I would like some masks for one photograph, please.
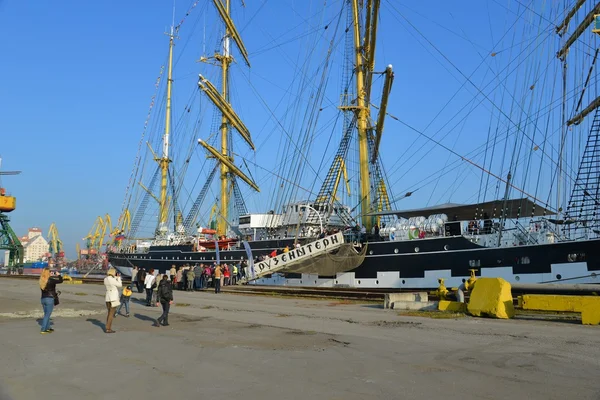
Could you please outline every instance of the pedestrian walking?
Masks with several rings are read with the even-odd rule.
[[[208,288],[208,284],[210,279],[211,279],[212,272],[210,266],[206,265],[204,268],[203,275],[204,279],[203,280],[203,289],[204,289]]]
[[[120,312],[121,308],[125,305],[126,317],[130,317],[130,300],[132,293],[131,286],[127,286],[127,287],[123,289],[120,300],[120,304],[114,316],[116,317]]]
[[[238,265],[236,264],[234,264],[232,268],[231,280],[231,284],[234,285],[235,285],[238,279]]]
[[[195,264],[194,269],[194,277],[195,275],[194,282],[194,290],[198,290],[201,289],[202,285],[202,279],[203,269],[199,264]]]
[[[222,270],[220,265],[216,265],[214,272],[214,277],[213,282],[214,280],[215,293],[220,293],[221,291],[221,286]]]
[[[226,263],[223,271],[224,281],[224,285],[230,285],[230,279],[231,273],[228,265]]]
[[[182,267],[179,267],[176,274],[177,283],[177,287],[180,291],[182,289],[183,275],[183,271]]]
[[[58,295],[56,291],[56,284],[62,283],[64,278],[47,267],[42,270],[39,280],[39,284],[41,291],[41,303],[44,314],[41,325],[41,334],[51,333],[55,331],[50,326],[50,317],[53,311],[55,304],[58,305]]]
[[[189,268],[186,273],[187,283],[187,291],[193,291],[193,288],[195,276],[194,270],[191,268]]]
[[[138,266],[134,266],[132,269],[131,276],[131,285],[133,285],[137,283]]]
[[[145,279],[147,275],[145,270],[143,267],[142,269],[138,271],[137,280],[137,285],[138,293],[142,293],[143,292]]]
[[[222,288],[224,285],[224,280],[225,276],[224,272],[227,267],[227,265],[226,263],[221,266],[220,284],[220,288]]]
[[[104,280],[104,284],[106,288],[105,300],[108,313],[107,314],[107,321],[105,327],[105,333],[113,333],[116,332],[112,330],[112,324],[116,309],[120,305],[119,296],[119,291],[118,289],[122,287],[122,283],[121,278],[114,268],[110,268],[107,273],[107,275]]]
[[[144,282],[144,287],[146,291],[146,306],[151,306],[151,303],[154,285],[156,285],[154,273],[154,269],[150,269],[149,273],[146,276]]]
[[[158,285],[161,281],[163,276],[164,275],[159,273],[156,278],[155,280],[155,284],[153,284],[153,293],[151,303],[154,307],[157,302],[158,302],[157,298],[158,286]]]
[[[158,318],[156,326],[159,327],[161,323],[164,326],[169,326],[168,317],[170,306],[173,302],[173,292],[171,283],[166,275],[164,275],[158,286],[158,302],[161,304],[163,311],[162,315]]]
[[[176,267],[173,263],[169,271],[170,277],[172,284],[172,288],[174,285],[174,284],[176,277],[177,272]]]

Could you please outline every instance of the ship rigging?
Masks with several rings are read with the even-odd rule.
[[[342,0],[333,15],[318,13],[320,28],[308,33],[306,43],[312,44],[292,67],[293,74],[285,95],[297,94],[278,117],[243,69],[239,70],[267,112],[282,140],[274,153],[275,166],[267,169],[247,152],[260,152],[267,139],[256,140],[241,115],[249,105],[232,102],[232,46],[248,68],[250,56],[232,17],[230,1],[215,0],[211,3],[221,25],[214,56],[202,56],[199,61],[219,67],[217,81],[201,73],[196,86],[215,112],[208,137],[198,129],[207,107],[201,107],[195,121],[190,115],[194,103],[187,101],[183,119],[194,123],[180,122],[179,141],[203,150],[202,176],[208,176],[200,191],[186,189],[183,182],[196,150],[180,151],[178,158],[170,153],[170,117],[165,118],[162,156],[152,155],[161,168],[136,180],[145,192],[127,205],[137,205],[126,242],[111,251],[112,262],[123,269],[135,264],[165,268],[172,263],[240,261],[261,256],[278,248],[305,244],[327,233],[343,232],[361,262],[338,269],[290,271],[281,275],[261,278],[260,283],[407,287],[433,287],[441,276],[452,286],[469,276],[469,269],[478,269],[478,274],[497,274],[507,279],[536,282],[569,279],[593,279],[600,266],[592,255],[598,242],[598,145],[600,126],[596,84],[597,32],[595,25],[599,5],[584,2],[536,11],[517,5],[515,22],[483,52],[461,27],[457,35],[473,48],[480,64],[469,74],[407,16],[403,6],[374,0]],[[374,59],[381,46],[376,47],[385,18],[394,18],[460,85],[448,99],[427,98],[424,116],[439,102],[440,110],[422,123],[408,122],[416,104],[406,104],[401,118],[390,102],[395,75],[391,62],[379,69]],[[151,198],[158,204],[158,235],[149,242],[136,239]],[[341,54],[340,101],[333,102],[327,93],[338,54]],[[166,87],[166,113],[170,116],[173,62],[173,32],[171,28]],[[391,117],[385,128],[404,138],[389,147],[383,134],[386,117]],[[246,200],[258,197],[262,213],[247,213]],[[414,179],[431,162],[444,164],[439,170]],[[208,219],[200,213],[209,197],[215,198]],[[482,132],[466,141],[458,138],[467,130]],[[587,65],[585,76],[570,64]],[[219,190],[214,192],[211,183],[219,173]],[[255,172],[267,170],[270,185]],[[468,203],[449,203],[458,194]],[[451,133],[457,137],[453,144],[444,139]],[[244,148],[234,147],[233,140],[244,141]],[[455,27],[437,26],[456,35]],[[474,147],[471,142],[485,137],[484,143]],[[336,148],[332,149],[337,137],[332,132],[342,133]],[[390,167],[382,161],[391,157],[396,160]],[[160,197],[152,194],[160,181]],[[535,25],[526,16],[540,16]],[[426,187],[432,188],[428,198],[422,196]],[[412,145],[406,136],[416,133]],[[413,86],[417,94],[428,93]],[[402,73],[403,87],[409,82]],[[238,179],[249,185],[240,188]],[[482,111],[490,118],[485,124]],[[186,190],[189,200],[181,200]],[[325,138],[326,146],[316,144]]]

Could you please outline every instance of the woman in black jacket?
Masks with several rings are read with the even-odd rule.
[[[169,281],[169,277],[165,274],[159,284],[157,294],[157,298],[158,302],[162,305],[163,311],[162,315],[158,318],[156,326],[159,327],[161,323],[164,326],[168,326],[168,315],[170,306],[173,302],[173,294],[171,282]]]
[[[39,281],[39,285],[41,290],[41,302],[44,313],[41,326],[41,334],[51,333],[55,330],[50,327],[50,318],[55,304],[58,304],[58,296],[56,292],[56,284],[60,284],[64,281],[61,275],[51,270],[47,267],[42,270]]]

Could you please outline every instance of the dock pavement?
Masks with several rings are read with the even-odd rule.
[[[54,334],[40,335],[39,319],[42,314],[39,288],[36,281],[0,279],[0,399],[228,399],[260,400],[279,399],[446,399],[600,399],[600,328],[576,323],[523,319],[506,321],[460,317],[447,319],[407,316],[372,303],[204,292],[176,292],[168,327],[153,327],[154,321],[160,314],[159,308],[143,306],[143,294],[133,293],[131,317],[118,316],[113,323],[114,334],[105,334],[103,330],[106,314],[103,285],[59,285],[62,301],[53,314]]]

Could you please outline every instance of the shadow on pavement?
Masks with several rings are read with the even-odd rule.
[[[146,321],[151,322],[154,324],[158,323],[157,322],[156,319],[152,318],[148,316],[136,313],[135,315],[134,313],[134,317],[143,321]]]
[[[44,318],[38,318],[37,320],[36,318],[36,323],[41,327],[43,319]],[[49,325],[50,327],[54,325],[53,320],[54,319],[50,318]],[[2,400],[1,397],[0,400]]]
[[[87,318],[89,319],[85,320],[91,323],[96,326],[100,327],[104,332],[105,328],[105,323],[97,319]]]

